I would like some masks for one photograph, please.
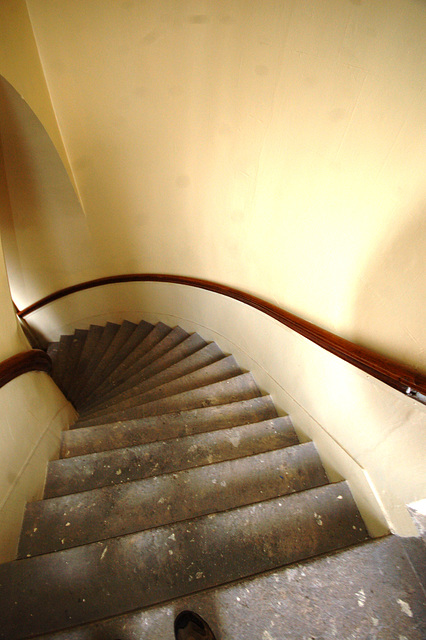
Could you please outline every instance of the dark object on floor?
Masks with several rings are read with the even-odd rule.
[[[174,624],[175,634],[176,640],[215,640],[215,636],[206,622],[197,614],[191,611],[182,611],[177,617]]]

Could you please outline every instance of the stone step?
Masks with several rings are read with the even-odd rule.
[[[122,382],[112,386],[109,392],[105,392],[99,395],[93,394],[87,405],[87,410],[91,412],[101,406],[109,406],[107,403],[118,398],[125,392],[132,393],[132,389],[137,386],[140,382],[159,374],[184,360],[202,350],[209,345],[197,334],[192,334],[175,347],[171,349],[156,359]],[[224,355],[215,343],[211,343],[213,351],[223,357]],[[194,368],[202,368],[202,364]],[[86,408],[83,404],[83,412]]]
[[[164,414],[211,406],[215,406],[260,396],[261,394],[251,373],[247,373],[226,380],[172,396],[123,410],[118,410],[107,415],[95,416],[85,419],[80,417],[72,427],[72,429],[119,421],[137,419]]]
[[[242,372],[233,356],[228,356],[185,375],[143,392],[139,395],[135,394],[115,402],[111,407],[99,407],[94,413],[84,412],[81,417],[88,418],[92,415],[96,414],[96,416],[107,415],[112,410],[116,411],[141,405],[151,401],[171,396],[198,388],[233,377],[242,373]]]
[[[327,483],[327,479],[313,442],[255,455],[111,486],[30,503],[26,507],[19,546],[18,557],[42,554],[151,528],[288,494],[304,490]]]
[[[149,477],[261,453],[298,444],[298,439],[288,418],[276,418],[271,420],[215,431],[109,451],[53,461],[49,463],[44,498],[51,498],[94,489],[110,485],[123,483]]]
[[[93,347],[90,356],[90,358],[84,371],[79,378],[79,380],[75,388],[74,400],[77,408],[80,395],[84,393],[85,387],[92,374],[96,369],[104,354],[108,349],[120,328],[120,325],[114,323],[108,322],[103,330],[99,340]]]
[[[57,385],[62,389],[62,379],[66,371],[68,358],[70,349],[73,342],[73,335],[62,335],[59,342],[59,345],[53,365],[52,370],[52,375]]]
[[[82,403],[82,400],[88,397],[97,386],[102,383],[105,377],[105,370],[109,365],[110,361],[114,358],[116,354],[120,352],[125,343],[129,340],[137,325],[128,321],[124,321],[115,335],[109,346],[104,352],[95,369],[87,381],[84,389],[80,395],[79,400],[79,407]]]
[[[191,594],[153,606],[60,632],[38,636],[36,640],[89,640],[98,639],[145,640],[172,639],[174,619],[179,612],[186,610],[195,611],[206,620],[219,640],[300,640],[304,639],[333,640],[397,640],[424,640],[426,633],[424,586],[417,567],[426,564],[426,547],[420,538],[387,537],[369,541],[327,555],[286,566],[215,588]],[[414,556],[414,563],[408,556]]]
[[[141,344],[154,328],[154,325],[145,321],[141,321],[129,338],[122,346],[119,352],[110,357],[108,365],[105,368],[103,372],[104,378],[107,379],[110,374]],[[99,387],[94,391],[98,394]]]
[[[0,565],[0,639],[26,638],[83,624],[120,614],[220,585],[361,542],[369,538],[346,483],[342,482],[234,509],[62,551]]]
[[[193,374],[191,384],[197,384],[195,381],[208,375],[207,367],[217,363],[224,360],[224,354],[214,342],[193,354],[171,366],[151,376],[147,369],[151,369],[151,365],[143,369],[139,377],[139,382],[133,379],[134,385],[96,407],[84,412],[84,416],[87,417],[94,414],[107,413],[111,407],[117,408],[136,405],[148,391],[162,387],[167,383],[175,383],[168,387],[169,391],[165,390],[169,395],[186,390],[184,385],[190,381],[189,374]],[[242,373],[238,366],[235,372]],[[132,403],[123,402],[132,399]],[[199,377],[195,374],[200,371]],[[158,364],[156,359],[154,365]]]
[[[61,457],[66,458],[126,447],[130,447],[160,440],[164,440],[257,422],[277,417],[276,409],[270,396],[261,396],[246,400],[238,401],[226,404],[171,413],[139,419],[127,420],[110,424],[72,429],[62,433]]]
[[[98,392],[102,393],[107,388],[109,389],[112,384],[116,384],[126,378],[127,374],[135,364],[143,362],[147,354],[151,352],[151,358],[153,349],[173,330],[170,327],[159,321],[139,344],[119,363],[105,380],[103,384],[98,388]],[[155,356],[156,351],[153,352]]]
[[[77,329],[74,333],[73,340],[70,348],[68,360],[67,358],[65,373],[62,378],[61,387],[65,394],[67,395],[69,387],[74,383],[74,379],[75,371],[77,368],[88,334],[88,330],[81,330]]]
[[[90,361],[92,354],[104,331],[104,327],[97,325],[90,325],[84,346],[82,350],[78,364],[76,369],[73,373],[73,380],[68,389],[68,398],[74,402],[74,395],[79,384],[80,378],[84,373]]]

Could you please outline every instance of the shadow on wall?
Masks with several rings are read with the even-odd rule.
[[[362,344],[426,373],[426,329],[424,307],[426,296],[426,203],[422,203],[417,208],[407,213],[405,226],[395,230],[389,227],[384,238],[359,285],[359,290],[353,309],[353,326],[357,328],[352,340],[358,344]]]
[[[3,168],[0,172],[0,230],[11,291],[16,304],[21,308],[55,290],[92,276],[94,264],[92,245],[85,215],[79,202],[63,164],[52,142],[43,126],[30,108],[10,84],[0,75],[0,138],[3,157]]]

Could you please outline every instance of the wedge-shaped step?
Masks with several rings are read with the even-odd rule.
[[[50,498],[140,479],[247,456],[298,444],[298,440],[289,418],[277,418],[267,421],[205,433],[88,455],[53,461],[49,465],[44,497]]]
[[[127,389],[120,392],[121,387],[117,390],[117,394],[111,399],[105,401],[95,409],[91,408],[84,415],[90,415],[98,411],[105,411],[110,407],[118,407],[122,401],[134,397],[139,397],[148,391],[159,387],[166,383],[177,379],[199,370],[224,358],[224,355],[220,349],[215,343],[211,343],[166,369],[158,371],[157,361],[153,364],[145,368],[138,374],[130,379],[130,384],[126,385]],[[242,373],[239,369],[237,373]]]
[[[73,342],[73,335],[64,335],[60,337],[59,345],[53,365],[53,375],[55,380],[60,388],[62,388],[62,380],[65,373],[70,349]]]
[[[132,353],[133,353],[150,333],[154,329],[154,325],[144,321],[141,321],[126,342],[122,346],[118,352],[114,355],[110,355],[108,364],[103,371],[104,380]],[[95,394],[99,392],[99,386],[94,392]]]
[[[223,381],[242,373],[233,356],[229,356],[220,360],[179,378],[151,389],[116,402],[112,407],[100,408],[94,412],[97,416],[106,415],[111,411],[111,409],[115,411],[130,408],[152,401],[168,397],[202,387],[217,382]],[[91,413],[83,414],[89,418]]]
[[[119,353],[121,349],[130,337],[136,328],[136,324],[126,321],[124,321],[119,328],[111,342],[102,355],[96,367],[86,382],[85,386],[80,396],[79,403],[81,404],[83,398],[87,398],[87,396],[91,394],[93,390],[103,382],[105,378],[104,372],[109,366],[110,361]]]
[[[108,349],[120,328],[120,325],[108,322],[104,328],[101,336],[98,342],[94,346],[91,353],[89,361],[85,370],[79,378],[78,383],[76,386],[75,399],[77,404],[81,394],[84,393],[85,388],[92,374],[97,367],[103,356],[103,355]]]
[[[74,333],[73,340],[69,351],[69,355],[66,364],[66,368],[62,380],[61,387],[66,395],[70,387],[74,382],[74,375],[78,365],[88,334],[88,330],[76,330]]]
[[[89,418],[82,418],[72,425],[72,429],[97,425],[120,420],[136,419],[168,413],[224,404],[260,396],[261,394],[251,373],[246,373],[229,379],[168,397],[143,404],[139,406],[115,411],[105,415],[99,415],[95,414]]]
[[[73,373],[73,384],[70,385],[68,389],[68,396],[74,403],[74,397],[77,391],[81,377],[84,373],[90,362],[92,354],[103,334],[104,328],[98,325],[90,325],[88,332],[79,360],[77,367]]]
[[[105,387],[109,387],[112,381],[117,382],[126,378],[127,373],[134,364],[143,360],[148,353],[153,351],[159,343],[161,343],[173,330],[162,322],[158,322],[143,340],[128,354],[126,358],[119,363],[104,382],[98,391],[103,391]],[[178,340],[181,338],[178,332]],[[175,331],[172,335],[176,335]]]
[[[141,480],[27,504],[19,548],[19,557],[49,552],[163,525],[217,511],[231,508],[298,491],[302,491],[326,483],[327,479],[313,442],[288,448]]]
[[[54,631],[148,606],[200,590],[209,588],[364,541],[369,537],[346,484],[342,482],[240,508],[59,552],[0,565],[0,616],[2,620],[0,639],[11,640]]]
[[[258,422],[277,417],[277,412],[270,396],[264,396],[227,404],[191,410],[91,427],[69,430],[62,434],[61,457],[65,458],[133,446],[156,441],[174,438]]]

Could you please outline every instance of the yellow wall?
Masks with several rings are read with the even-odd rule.
[[[155,271],[205,277],[248,290],[327,328],[426,371],[424,304],[426,287],[424,251],[426,247],[424,171],[426,143],[425,108],[426,7],[419,0],[230,0],[134,1],[122,0],[27,0],[28,14],[23,0],[6,0],[0,8],[3,37],[0,54],[0,73],[21,93],[48,133],[76,185],[85,214],[68,198],[69,188],[56,163],[51,173],[47,168],[53,157],[40,136],[26,138],[38,126],[23,114],[12,93],[3,91],[4,105],[12,107],[2,133],[9,208],[4,207],[6,257],[20,259],[20,265],[10,263],[11,282],[23,305],[60,286],[111,273]],[[376,383],[341,370],[322,353],[318,357],[276,333],[277,358],[260,362],[263,341],[271,345],[268,325],[255,322],[256,340],[234,335],[227,308],[214,307],[210,321],[204,315],[201,298],[188,304],[194,321],[249,355],[259,375],[275,385],[284,410],[290,408],[299,429],[317,439],[329,467],[350,476],[360,501],[369,501],[369,482],[384,505],[388,520],[399,532],[410,531],[403,504],[425,491],[418,463],[411,463],[422,442],[419,410],[411,401],[376,389]],[[132,313],[132,297],[122,304],[105,294],[97,312]],[[33,248],[40,239],[44,247],[57,240],[66,260],[44,260]],[[74,325],[89,318],[94,292],[71,310]],[[168,301],[189,326],[191,320],[179,292],[171,287]],[[44,327],[58,329],[62,321],[46,308]],[[163,313],[148,296],[137,308]],[[22,192],[32,181],[37,199],[24,197]],[[280,357],[288,345],[294,370]],[[36,155],[38,164],[27,171],[24,160]],[[227,335],[222,320],[231,325]]]
[[[425,104],[426,7],[419,0],[355,1],[337,0],[193,1],[55,0],[28,0],[28,7],[47,82],[90,228],[92,247],[102,273],[160,271],[204,277],[234,285],[264,297],[342,335],[426,370],[425,333],[421,307],[425,297]],[[72,283],[79,279],[70,268],[67,275]]]
[[[3,0],[0,4],[0,74],[10,82],[38,116],[52,139],[71,178],[73,180],[71,170],[51,102],[39,56],[25,0]]]

